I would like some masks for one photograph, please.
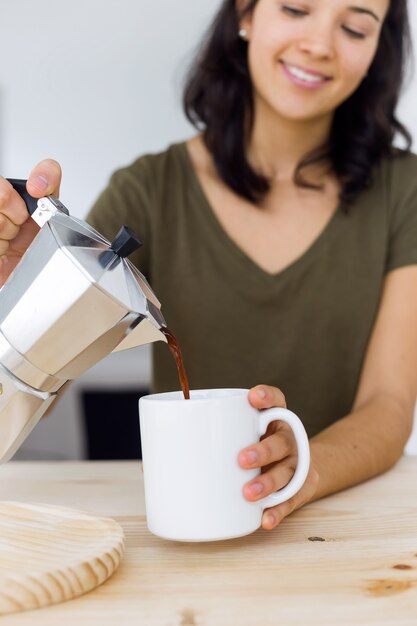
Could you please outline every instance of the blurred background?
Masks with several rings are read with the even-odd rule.
[[[140,154],[163,150],[168,144],[190,137],[194,132],[183,116],[181,106],[181,89],[184,73],[203,32],[220,4],[220,0],[60,0],[1,0],[0,41],[0,175],[25,179],[34,165],[43,158],[52,157],[60,162],[64,172],[61,197],[73,215],[83,218],[115,168],[128,164]],[[150,377],[150,349],[143,347],[115,355],[111,355],[72,384],[55,410],[36,427],[15,458],[31,459],[133,458],[140,455],[137,420],[137,397],[148,389]],[[417,73],[409,81],[401,102],[399,116],[417,139]],[[417,47],[417,3],[413,1],[410,6],[413,35]]]

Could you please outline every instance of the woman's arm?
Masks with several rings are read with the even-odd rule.
[[[320,478],[315,498],[329,494],[377,475],[389,469],[400,457],[411,431],[417,395],[417,266],[410,266],[391,271],[386,278],[380,308],[366,356],[352,413],[323,431],[311,440],[311,445]]]
[[[291,512],[308,502],[341,490],[373,477],[389,469],[400,457],[411,431],[417,392],[417,266],[407,266],[390,272],[386,277],[379,310],[367,352],[352,412],[311,439],[311,467],[310,474],[304,486],[291,500],[265,512],[263,519],[263,527],[270,530]],[[240,465],[245,468],[263,467],[271,465],[258,477],[245,486],[244,496],[251,500],[257,500],[282,487],[292,475],[296,464],[296,452],[293,438],[287,427],[278,422],[274,432],[270,432],[264,440],[239,454]],[[286,405],[280,390],[271,387],[259,386],[251,390],[249,398],[252,404],[258,408]],[[255,453],[258,457],[254,464],[250,459],[254,457],[247,452]]]

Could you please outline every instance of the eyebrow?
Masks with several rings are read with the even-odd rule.
[[[363,7],[355,6],[351,6],[347,8],[353,12],[357,13],[370,15],[372,17],[378,22],[380,22],[381,21],[379,17],[371,10]]]

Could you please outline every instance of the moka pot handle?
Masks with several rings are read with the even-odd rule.
[[[70,215],[68,210],[57,197],[51,195],[40,198],[33,198],[28,192],[26,186],[27,181],[23,179],[15,179],[7,178],[14,188],[19,194],[25,202],[28,212],[37,224],[41,227],[54,215],[58,212]]]
[[[31,215],[36,211],[37,207],[38,199],[31,196],[28,192],[26,188],[26,179],[21,179],[5,178],[10,182],[13,187],[19,194],[25,202],[27,209],[30,215]]]

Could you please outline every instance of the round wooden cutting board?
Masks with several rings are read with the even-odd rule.
[[[124,537],[122,528],[112,519],[94,517],[86,513],[67,508],[38,504],[26,504],[5,501],[0,503],[0,616],[9,613],[42,607],[76,597],[93,589],[109,578],[119,565],[124,549]]]

